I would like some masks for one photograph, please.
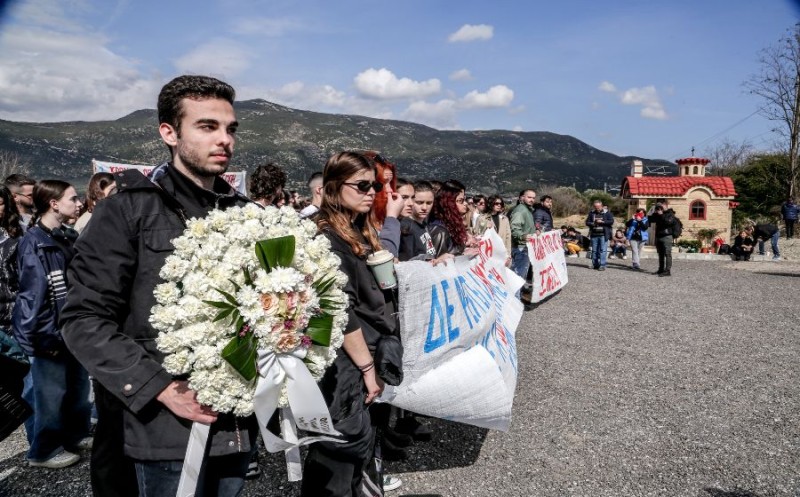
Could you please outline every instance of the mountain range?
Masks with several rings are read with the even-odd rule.
[[[444,131],[413,123],[348,115],[327,114],[293,109],[263,100],[250,100],[235,103],[237,118],[240,123],[232,168],[236,170],[252,170],[261,163],[272,162],[287,170],[290,187],[301,188],[310,174],[321,169],[330,154],[343,150],[376,150],[397,165],[400,176],[412,179],[459,179],[473,192],[512,194],[527,186],[541,187],[555,185],[574,186],[578,189],[616,187],[629,172],[632,159],[643,159],[647,165],[676,167],[670,162],[629,156],[621,157],[595,148],[571,136],[547,132],[485,131]],[[25,123],[0,120],[0,149],[15,153],[19,159],[32,165],[31,173],[35,178],[58,177],[83,186],[91,174],[91,160],[152,164],[164,161],[168,153],[157,132],[157,117],[155,109],[138,110],[114,121],[42,123]]]

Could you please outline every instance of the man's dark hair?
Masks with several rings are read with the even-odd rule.
[[[5,179],[4,184],[14,193],[18,193],[19,189],[24,186],[29,185],[36,185],[36,181],[28,176],[21,174],[11,174]]]
[[[250,196],[255,200],[265,199],[271,203],[274,199],[279,189],[281,189],[286,185],[287,176],[285,172],[279,167],[271,163],[257,167],[250,179]]]
[[[183,75],[173,79],[162,88],[158,98],[158,114],[159,124],[165,123],[171,125],[176,131],[180,132],[180,123],[184,113],[181,101],[187,97],[194,100],[223,99],[233,105],[235,98],[235,90],[229,85],[213,77],[192,75]]]
[[[552,196],[548,195],[544,195],[540,200],[540,204],[544,202],[549,199],[552,199]]]
[[[309,179],[307,183],[307,185],[310,189],[312,182],[319,178],[321,179],[323,177],[323,173],[321,171],[317,171],[312,174]]]

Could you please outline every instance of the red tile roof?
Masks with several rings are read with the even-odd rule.
[[[704,186],[710,189],[717,197],[736,197],[736,192],[733,182],[730,177],[710,176],[703,177],[683,176],[672,177],[654,176],[647,176],[639,177],[627,176],[623,182],[622,189],[624,196],[650,196],[681,197],[685,195],[689,189],[698,186]]]

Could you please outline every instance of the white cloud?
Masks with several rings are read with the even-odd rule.
[[[474,79],[471,73],[468,69],[461,69],[454,72],[449,75],[449,79],[453,81],[468,81]]]
[[[140,73],[137,62],[118,55],[107,48],[107,40],[102,36],[89,32],[82,34],[71,28],[68,32],[51,30],[53,19],[48,17],[43,26],[21,25],[7,27],[0,38],[0,118],[19,121],[50,121],[116,119],[134,110],[154,106],[158,92],[163,82],[158,75],[144,75]]]
[[[655,87],[651,85],[646,87],[636,88],[631,88],[625,91],[620,94],[620,101],[626,105],[638,105],[642,106],[640,113],[642,117],[650,119],[663,120],[667,119],[668,117],[660,97]]]
[[[222,79],[234,77],[250,67],[251,51],[248,47],[224,38],[217,38],[197,46],[192,50],[174,61],[174,65],[179,72],[184,73],[205,74],[218,77]]]
[[[523,132],[524,130],[524,129],[521,125],[517,125],[513,127],[513,131],[518,132]]]
[[[617,92],[617,89],[614,84],[611,83],[607,81],[602,81],[598,88],[601,91],[606,92],[613,93]]]
[[[354,79],[357,91],[363,96],[368,98],[388,100],[397,99],[419,99],[439,93],[441,89],[441,82],[437,79],[430,79],[426,81],[416,81],[405,77],[399,78],[389,70],[385,68],[378,69],[370,68],[358,74]]]
[[[449,99],[443,99],[433,103],[422,101],[412,102],[407,109],[403,112],[402,117],[409,120],[420,123],[425,124],[441,129],[453,128],[457,127],[456,117],[458,104],[455,100]]]
[[[449,35],[448,40],[450,42],[468,42],[480,40],[489,40],[493,37],[494,31],[494,26],[483,24],[475,25],[465,24],[455,32]]]
[[[474,90],[465,95],[461,101],[462,106],[466,108],[487,108],[506,107],[510,105],[514,97],[514,91],[504,85],[497,85],[490,88],[487,92],[481,93],[476,90]]]

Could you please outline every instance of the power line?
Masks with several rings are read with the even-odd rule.
[[[760,112],[760,109],[755,110],[755,111],[738,121],[724,129],[695,144],[695,147],[698,147],[709,142],[714,140],[720,137],[726,133],[740,125]],[[676,159],[685,153],[681,151],[677,153],[670,156],[670,160]]]

